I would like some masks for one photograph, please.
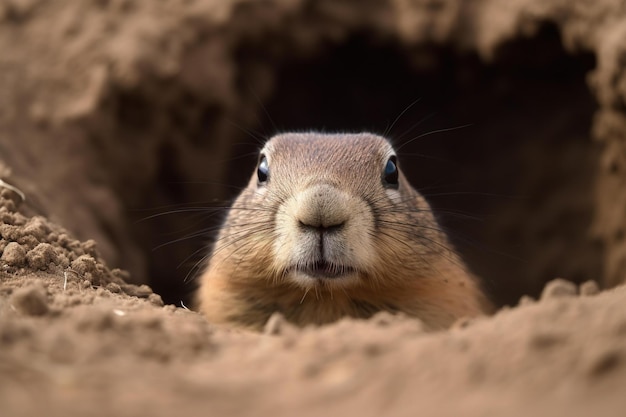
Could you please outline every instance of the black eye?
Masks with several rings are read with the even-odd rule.
[[[269,168],[266,156],[265,155],[261,155],[258,166],[257,170],[258,182],[260,184],[267,182],[269,174]]]
[[[385,166],[383,177],[383,181],[385,185],[391,188],[396,188],[398,185],[398,177],[397,160],[395,156],[391,156],[387,162]]]

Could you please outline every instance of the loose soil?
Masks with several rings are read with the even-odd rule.
[[[0,230],[0,412],[1,416],[136,415],[400,415],[621,415],[626,407],[626,286],[626,60],[626,10],[621,1],[551,0],[472,1],[438,0],[358,2],[330,0],[164,0],[159,2],[131,0],[7,0],[0,4]],[[319,328],[295,329],[274,315],[261,335],[216,327],[188,307],[198,269],[229,202],[253,170],[258,144],[274,132],[304,129],[383,132],[400,147],[400,164],[414,185],[429,199],[470,268],[480,277],[499,310],[494,316],[457,323],[448,332],[426,333],[418,320],[383,314],[366,321],[346,320]]]

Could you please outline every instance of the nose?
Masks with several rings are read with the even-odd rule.
[[[297,199],[297,208],[295,213],[295,217],[301,229],[323,232],[333,232],[341,230],[350,218],[349,197],[343,192],[332,185],[322,184],[307,188]]]

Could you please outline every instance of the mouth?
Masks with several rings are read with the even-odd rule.
[[[294,269],[316,279],[337,279],[354,273],[356,270],[349,266],[331,263],[324,261],[318,261],[314,263],[298,266]]]

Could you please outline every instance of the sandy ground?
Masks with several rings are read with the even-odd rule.
[[[418,320],[382,314],[366,321],[345,320],[320,328],[294,329],[274,315],[262,334],[239,332],[214,327],[195,312],[167,305],[147,287],[124,284],[122,271],[107,269],[92,242],[77,242],[63,229],[40,217],[26,217],[14,211],[18,197],[5,190],[1,201],[0,342],[0,402],[3,416],[136,415],[293,415],[456,415],[479,416],[517,415],[622,416],[626,401],[622,391],[626,381],[626,287],[600,293],[592,281],[580,286],[558,280],[547,285],[539,302],[525,297],[520,306],[500,311],[494,317],[458,322],[449,332],[425,333]]]
[[[18,187],[27,197],[0,186],[0,416],[320,415],[467,416],[622,416],[626,407],[626,216],[626,10],[619,0],[435,0],[358,2],[331,0],[98,0],[4,0],[0,10],[0,179]],[[460,250],[499,306],[508,305],[491,317],[457,323],[448,331],[427,334],[415,319],[382,314],[366,321],[346,320],[320,328],[295,329],[274,315],[261,335],[218,328],[180,305],[191,296],[195,261],[204,254],[222,208],[252,170],[255,149],[264,135],[283,129],[351,130],[369,128],[381,133],[419,96],[424,98],[388,132],[396,142],[407,144],[399,158],[412,183],[432,191],[428,197],[442,216],[481,217],[478,222],[446,224],[475,245]],[[467,124],[472,127],[413,141],[419,134]]]

